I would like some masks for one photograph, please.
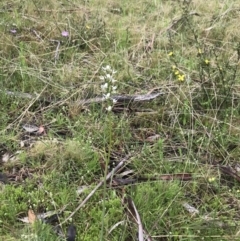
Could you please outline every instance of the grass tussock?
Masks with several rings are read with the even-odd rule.
[[[141,240],[136,218],[138,212],[145,233],[154,240],[239,240],[239,206],[240,188],[239,159],[240,155],[239,144],[240,131],[239,126],[240,109],[239,102],[239,88],[240,31],[238,27],[240,4],[236,1],[197,1],[193,0],[165,1],[97,1],[1,1],[0,72],[0,158],[1,163],[0,178],[0,237],[4,240],[66,240],[69,235],[71,224],[77,228],[76,240]],[[56,213],[50,217],[27,224],[21,221],[28,213],[30,209],[36,214],[46,214],[49,210]],[[107,180],[108,175],[127,155],[131,156],[117,172]],[[138,100],[157,94],[157,98],[147,101]],[[90,193],[98,185],[98,189]]]

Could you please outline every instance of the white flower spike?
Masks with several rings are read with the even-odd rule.
[[[104,91],[106,91],[108,87],[108,83],[106,82],[105,84],[101,85],[101,89]]]
[[[110,112],[112,110],[112,106],[109,106],[105,109]]]
[[[110,93],[106,93],[108,94],[104,94],[104,97],[106,100],[110,98]]]
[[[104,67],[101,68],[105,71],[111,71],[111,67],[108,65]]]
[[[110,80],[112,80],[112,76],[110,74],[106,74],[106,78]]]

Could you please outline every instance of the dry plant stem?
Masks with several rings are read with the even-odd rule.
[[[133,206],[136,217],[136,221],[138,225],[138,235],[139,241],[144,241],[143,227],[142,224],[140,216],[132,199],[131,201],[131,205]]]
[[[55,65],[59,57],[59,53],[60,41],[58,40],[49,40],[52,42],[56,42],[57,44],[57,45],[54,57],[55,61]]]
[[[43,41],[41,37],[37,32],[37,31],[33,29],[32,31],[40,41]]]
[[[119,163],[103,180],[98,183],[98,184],[89,194],[79,205],[71,214],[69,217],[67,217],[62,223],[58,224],[61,225],[65,223],[73,217],[80,208],[84,206],[87,202],[93,195],[97,190],[99,188],[104,184],[104,181],[108,181],[111,177],[112,178],[115,173],[127,162],[132,155],[130,154],[123,159]]]
[[[145,235],[146,237],[147,235],[147,241],[153,241],[151,236],[147,233],[146,232],[143,228],[143,231]]]
[[[144,241],[144,233],[145,235],[145,240],[148,241],[152,241],[152,239],[150,235],[148,233],[143,227],[140,216],[134,203],[131,197],[129,195],[128,197],[124,197],[123,200],[122,200],[127,212],[126,213],[138,226],[138,240],[140,241]]]

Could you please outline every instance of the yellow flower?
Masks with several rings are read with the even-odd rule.
[[[167,55],[172,56],[173,56],[173,52],[172,51]]]
[[[177,77],[179,81],[184,81],[185,77],[184,75],[180,75],[180,73]]]
[[[174,73],[175,75],[179,75],[179,71],[177,69]]]
[[[199,47],[198,52],[200,54],[202,54],[202,51]]]
[[[205,65],[206,63],[207,65],[211,62],[207,59],[205,59],[204,63],[205,61]]]
[[[207,180],[210,182],[214,182],[216,178],[214,177],[212,177]]]

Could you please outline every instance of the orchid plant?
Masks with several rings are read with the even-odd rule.
[[[106,108],[107,111],[111,111],[113,107],[114,103],[118,102],[117,101],[116,99],[112,98],[112,94],[116,93],[117,87],[116,83],[117,81],[114,77],[114,76],[117,72],[108,65],[104,66],[106,67],[102,67],[103,74],[104,75],[100,76],[100,80],[104,81],[104,82],[101,86],[101,90],[102,88],[104,98],[107,100],[108,105]]]

